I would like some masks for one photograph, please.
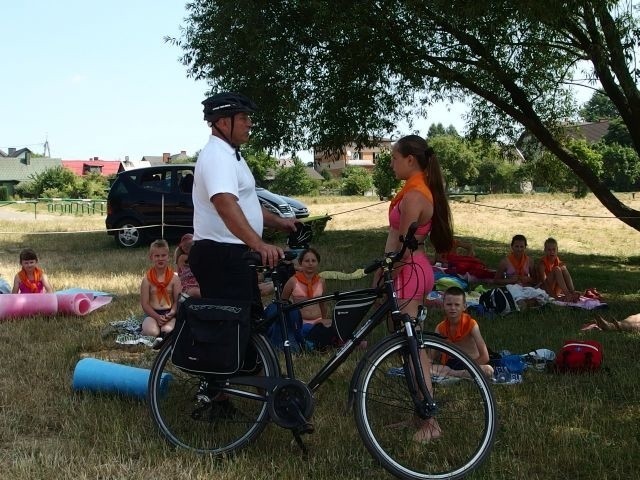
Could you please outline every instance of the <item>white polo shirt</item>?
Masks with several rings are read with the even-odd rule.
[[[194,173],[194,183],[192,193],[194,208],[193,224],[194,228],[194,240],[208,239],[224,243],[242,244],[243,242],[229,231],[211,201],[212,196],[221,193],[229,193],[235,196],[238,200],[239,205],[251,227],[258,235],[262,237],[263,225],[263,213],[255,189],[255,180],[248,166],[243,158],[237,160],[235,150],[223,140],[211,134],[209,141],[199,154]]]

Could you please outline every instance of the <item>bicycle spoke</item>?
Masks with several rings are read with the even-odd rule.
[[[256,387],[233,384],[233,378],[222,380],[212,377],[187,373],[173,366],[170,360],[170,348],[166,347],[160,352],[153,367],[150,388],[150,406],[153,417],[162,435],[172,444],[202,452],[218,454],[235,451],[245,445],[265,428],[268,418],[266,399],[262,390]],[[269,358],[270,349],[266,347],[265,341],[262,337],[254,336],[252,340],[264,366],[262,375],[276,376],[278,371],[275,359]],[[164,391],[160,388],[162,375],[170,376]]]
[[[363,440],[371,453],[393,474],[401,478],[425,479],[438,478],[461,478],[478,465],[488,452],[492,443],[495,426],[495,405],[483,377],[478,377],[471,363],[468,371],[455,371],[460,375],[469,376],[449,382],[433,383],[432,390],[438,409],[434,419],[424,420],[416,416],[414,406],[401,365],[404,352],[405,338],[398,336],[382,343],[370,356],[357,382],[356,399],[356,421]]]

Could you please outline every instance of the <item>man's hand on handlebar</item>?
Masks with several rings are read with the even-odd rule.
[[[269,244],[263,242],[253,249],[261,255],[262,265],[267,266],[271,268],[275,268],[280,260],[284,258],[284,253],[283,249],[277,246]]]

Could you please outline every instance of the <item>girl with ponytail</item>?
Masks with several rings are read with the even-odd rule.
[[[393,145],[391,166],[397,178],[405,181],[404,186],[391,202],[389,213],[389,231],[384,252],[398,251],[401,247],[400,236],[406,234],[409,227],[413,222],[417,222],[416,240],[423,246],[428,235],[437,252],[449,252],[453,245],[453,237],[451,213],[445,193],[444,182],[440,167],[433,150],[424,139],[416,135],[410,135],[401,138]],[[400,267],[396,271],[394,282],[401,311],[415,318],[426,294],[432,290],[434,285],[434,277],[432,267],[423,247],[413,252],[407,251]],[[423,420],[416,417],[412,422],[417,428],[414,438],[415,442],[425,443],[442,435],[440,427],[434,418]],[[430,373],[431,362],[427,355],[421,350],[421,361],[428,387],[431,391]]]

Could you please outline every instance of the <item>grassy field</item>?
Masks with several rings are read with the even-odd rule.
[[[172,449],[156,434],[144,404],[131,398],[74,392],[70,386],[74,368],[83,355],[137,364],[153,355],[147,348],[117,346],[111,337],[103,338],[101,332],[109,322],[140,314],[138,288],[148,262],[145,249],[121,250],[104,232],[104,217],[51,216],[26,212],[12,220],[0,219],[0,273],[10,284],[18,268],[18,253],[25,245],[36,249],[55,289],[82,287],[114,293],[114,302],[84,317],[37,317],[0,323],[0,478],[23,480],[40,478],[67,479],[209,479],[390,478],[370,457],[359,440],[351,413],[346,411],[346,388],[360,351],[318,390],[315,416],[316,434],[309,438],[311,453],[305,460],[290,443],[290,433],[270,425],[258,441],[234,458],[214,459]],[[527,371],[522,385],[494,387],[499,407],[500,426],[492,456],[470,479],[633,479],[640,469],[640,362],[640,335],[579,330],[595,316],[592,312],[553,307],[497,318],[478,318],[485,338],[492,349],[524,353],[537,348],[559,349],[564,339],[594,338],[604,344],[605,368],[595,375],[560,375]],[[518,232],[528,236],[531,256],[540,256],[544,239],[551,235],[559,241],[560,255],[569,265],[578,288],[597,287],[611,307],[602,314],[620,319],[639,310],[640,290],[637,280],[640,267],[640,234],[613,218],[592,198],[577,200],[567,196],[484,196],[476,203],[451,202],[457,234],[474,242],[478,256],[493,267],[508,250],[509,239]],[[324,234],[313,243],[322,253],[322,269],[351,272],[382,253],[388,204],[361,199],[305,198],[314,215],[329,213],[333,216]],[[308,376],[326,357],[306,356],[297,363],[302,378]],[[361,281],[329,282],[329,290],[346,289],[368,283],[369,278]],[[432,326],[440,320],[441,312],[431,310],[428,322]],[[640,208],[640,200],[623,199],[634,208]]]

